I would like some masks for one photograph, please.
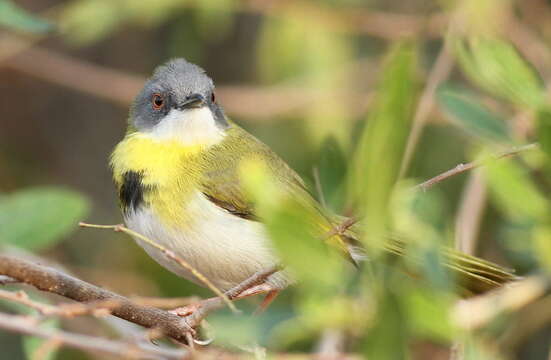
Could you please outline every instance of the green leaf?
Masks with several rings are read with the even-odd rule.
[[[551,109],[547,107],[543,107],[537,114],[537,134],[539,143],[542,149],[548,156],[548,164],[551,156]]]
[[[368,359],[391,360],[406,359],[407,349],[406,343],[408,338],[408,319],[402,306],[396,295],[388,291],[378,302],[379,306],[377,310],[377,320],[374,326],[367,335],[365,343],[365,353]]]
[[[48,339],[45,339],[34,336],[23,336],[23,349],[28,359],[33,359],[35,354],[38,349],[48,341]],[[59,319],[52,318],[44,320],[37,326],[43,330],[54,330],[59,329],[60,325]],[[58,348],[54,347],[43,353],[40,359],[49,360],[55,359],[58,352]]]
[[[30,14],[9,0],[0,0],[0,25],[16,30],[26,31],[36,33],[42,33],[50,31],[54,29],[53,24],[33,15]]]
[[[328,206],[333,210],[337,210],[341,208],[343,204],[343,185],[347,170],[347,160],[336,138],[331,135],[323,141],[319,152],[318,167],[317,167],[321,189]]]
[[[549,274],[551,271],[551,241],[548,239],[551,239],[551,228],[548,226],[543,226],[534,230],[534,239],[533,243],[534,249],[533,251],[543,268],[545,268]]]
[[[336,96],[326,96],[314,106],[302,106],[305,114],[300,117],[304,119],[304,125],[311,141],[316,144],[325,139],[328,134],[335,135],[344,145],[352,124],[349,106],[346,106],[346,99],[336,90],[346,88],[349,81],[345,76],[346,71],[334,71],[347,66],[354,57],[354,47],[351,37],[328,29],[325,18],[298,3],[290,2],[286,8],[284,16],[271,16],[264,19],[258,46],[259,74],[266,82],[290,85],[314,94],[328,92]]]
[[[511,44],[498,38],[489,38],[473,37],[466,41],[458,39],[454,41],[456,55],[462,68],[473,82],[490,92],[498,96],[503,97],[516,104],[533,109],[537,109],[545,103],[544,87],[540,78],[531,65],[523,59]]]
[[[411,330],[419,336],[435,340],[441,342],[450,341],[454,335],[454,331],[450,317],[450,307],[455,303],[456,299],[448,293],[440,290],[435,291],[422,286],[418,283],[412,284],[408,283],[407,289],[402,289],[402,294],[400,300],[407,311],[408,317],[411,323]]]
[[[93,0],[80,0],[69,3],[59,15],[59,25],[63,33],[68,40],[77,44],[89,44],[101,40],[121,26],[126,14],[118,2],[114,2],[103,0],[91,1]]]
[[[333,225],[326,218],[322,216],[310,197],[298,187],[287,187],[283,182],[273,181],[278,178],[263,162],[253,159],[241,163],[240,176],[246,189],[255,203],[257,212],[262,219],[268,233],[273,242],[281,260],[292,269],[293,275],[304,284],[302,288],[311,291],[321,291],[329,292],[336,286],[342,283],[342,271],[345,263],[327,243],[324,238]]]
[[[209,329],[211,326],[214,331],[212,332],[216,334],[216,340],[218,344],[221,344],[235,346],[250,346],[254,344],[260,331],[260,326],[261,324],[258,317],[238,317],[234,314],[221,314],[219,313],[209,317]]]
[[[234,0],[219,0],[215,2],[209,1],[201,1],[196,4],[195,13],[197,20],[197,25],[203,36],[204,41],[214,41],[223,39],[229,31],[234,23],[235,9],[238,5]]]
[[[128,23],[137,24],[143,26],[157,26],[186,6],[184,0],[121,0],[117,1],[103,0],[75,0],[64,6],[58,21],[63,32],[68,40],[81,45],[99,41]]]
[[[511,159],[497,160],[484,168],[492,195],[500,210],[504,211],[511,219],[518,220],[533,220],[538,221],[545,220],[549,213],[549,208],[547,200],[540,192],[532,180],[528,175],[528,169],[521,167],[519,163]]]
[[[491,142],[511,143],[512,141],[509,131],[504,121],[476,100],[474,96],[470,94],[464,89],[448,86],[443,86],[437,90],[437,99],[447,114],[459,125],[472,135]]]
[[[42,187],[19,191],[0,198],[0,244],[9,244],[31,250],[40,250],[53,245],[63,237],[76,228],[78,221],[84,217],[88,209],[88,202],[82,195],[76,192],[64,189],[52,187]]]
[[[350,201],[354,204],[362,204],[363,208],[359,206],[359,213],[363,215],[370,214],[365,223],[370,235],[368,240],[375,244],[383,241],[381,237],[388,218],[387,209],[390,197],[395,184],[398,179],[400,167],[409,133],[413,113],[415,96],[415,73],[417,54],[415,46],[408,43],[401,43],[393,49],[387,62],[381,78],[373,108],[368,117],[368,122],[357,149],[351,173],[351,184]]]

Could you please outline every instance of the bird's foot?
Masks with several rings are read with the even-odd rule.
[[[181,317],[185,317],[191,315],[201,308],[203,306],[203,302],[199,301],[185,306],[176,308],[168,311],[169,312],[173,314]]]

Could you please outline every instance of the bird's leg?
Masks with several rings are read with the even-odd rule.
[[[263,283],[252,287],[244,291],[238,295],[235,299],[241,299],[246,297],[253,296],[266,293],[266,295],[259,307],[255,310],[254,315],[259,315],[263,313],[277,296],[279,293],[280,289],[275,288],[271,285],[267,283]]]
[[[213,299],[214,298],[208,298],[210,299],[203,300],[186,305],[182,307],[180,307],[170,310],[168,310],[168,312],[181,317],[184,317],[192,314],[200,308],[201,308],[203,302],[206,301]]]
[[[279,289],[275,290],[272,290],[267,293],[262,302],[256,310],[255,309],[254,315],[261,315],[275,299],[278,295],[280,291]]]
[[[255,314],[260,314],[267,309],[267,308],[276,297],[280,290],[275,288],[271,285],[267,283],[262,283],[245,290],[230,299],[233,300],[239,300],[244,298],[261,294],[266,294],[266,296],[259,307],[255,312]],[[206,303],[214,301],[219,298],[215,297],[202,300],[201,301],[171,310],[169,312],[179,316],[184,317],[192,314],[202,307]]]

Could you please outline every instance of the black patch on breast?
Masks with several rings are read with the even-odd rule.
[[[123,211],[127,212],[130,210],[136,210],[144,201],[143,197],[145,192],[149,190],[149,187],[144,186],[142,182],[143,176],[142,172],[128,171],[123,174],[123,182],[119,190],[119,197]]]

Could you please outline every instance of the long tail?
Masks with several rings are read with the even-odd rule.
[[[443,264],[455,274],[458,284],[464,291],[466,295],[473,295],[482,293],[501,286],[506,283],[519,279],[512,270],[474,256],[468,255],[450,248],[442,247]],[[391,253],[400,256],[406,256],[405,249],[405,243],[397,239],[390,239],[384,248]]]
[[[474,256],[469,255],[447,247],[442,247],[441,250],[443,265],[451,270],[461,291],[464,296],[476,295],[499,287],[506,283],[520,279],[512,270]],[[357,266],[361,266],[361,262],[369,258],[369,254],[367,254],[359,239],[359,235],[361,231],[360,223],[355,223],[347,228],[338,235],[339,241],[339,248],[344,251],[349,260]],[[386,251],[397,256],[412,256],[407,250],[407,243],[395,236],[389,236],[386,240],[384,247]],[[349,219],[337,215],[333,215],[333,220],[335,224],[346,224]],[[416,276],[419,274],[411,274]]]

